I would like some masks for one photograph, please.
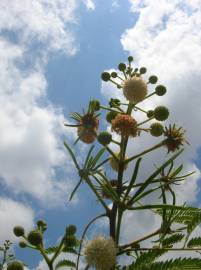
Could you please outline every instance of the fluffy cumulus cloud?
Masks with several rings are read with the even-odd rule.
[[[63,150],[61,136],[67,131],[63,129],[64,116],[62,110],[56,107],[47,100],[48,83],[45,76],[45,68],[49,58],[50,53],[62,51],[68,56],[72,55],[76,52],[75,39],[70,26],[76,23],[75,14],[78,3],[74,0],[58,0],[54,1],[40,0],[33,1],[29,0],[20,1],[16,0],[8,2],[3,0],[0,4],[0,27],[1,31],[0,42],[0,108],[1,106],[0,119],[1,142],[0,151],[0,183],[12,193],[19,194],[29,194],[39,202],[46,202],[48,206],[58,205],[59,203],[64,202],[64,197],[71,187],[70,181],[66,178],[66,170],[61,171],[57,174],[58,168],[68,161]]]
[[[184,165],[184,174],[193,171],[197,172],[186,181],[175,188],[179,204],[186,201],[196,203],[196,197],[199,191],[200,171],[194,162],[198,158],[198,151],[201,146],[201,109],[200,105],[201,95],[200,87],[201,73],[200,58],[201,60],[201,34],[200,30],[201,24],[201,1],[169,1],[165,0],[159,1],[151,0],[137,1],[130,1],[131,5],[131,14],[135,19],[135,24],[130,28],[125,30],[121,37],[121,42],[124,50],[134,56],[135,60],[134,64],[138,66],[147,66],[149,75],[145,75],[145,80],[150,75],[154,74],[158,76],[160,84],[165,84],[169,92],[163,97],[154,97],[144,102],[140,105],[146,109],[152,109],[159,105],[164,105],[168,107],[170,111],[170,116],[165,124],[174,123],[183,126],[186,131],[186,137],[190,144],[179,159]],[[137,214],[128,213],[122,230],[123,240],[128,240],[131,236],[138,237],[158,226],[158,220],[150,216],[150,214],[145,212],[143,217],[139,218]],[[165,148],[161,151],[155,152],[143,159],[139,180],[144,179],[155,169],[155,164],[160,164],[167,158]],[[144,134],[139,138],[130,141],[128,149],[128,155],[130,156],[143,150],[157,143],[159,139],[151,138],[148,134]],[[102,86],[102,93],[108,97],[122,97],[121,91],[104,83]],[[142,114],[135,113],[135,117],[140,121],[146,120]],[[130,167],[127,172],[128,178],[131,174]],[[150,86],[150,92],[154,90],[153,86]],[[157,203],[157,192],[154,198]]]
[[[0,225],[1,230],[0,237],[0,241],[1,243],[7,239],[11,240],[9,241],[14,241],[19,240],[14,236],[13,231],[13,227],[17,225],[21,225],[22,226],[26,229],[28,230],[32,228],[33,226],[34,213],[32,209],[31,208],[9,198],[4,197],[0,197],[0,213],[1,227]]]
[[[18,38],[20,43],[30,43],[35,42],[34,39],[35,39],[41,43],[46,45],[46,49],[50,49],[57,50],[59,49],[64,50],[68,53],[72,54],[76,51],[74,42],[74,38],[73,34],[68,26],[73,23],[76,23],[75,12],[77,5],[77,0],[66,0],[68,1],[60,0],[53,1],[45,0],[35,0],[37,1],[25,0],[20,1],[16,0],[10,1],[3,0],[0,4],[0,29],[13,32],[20,31],[20,35]]]

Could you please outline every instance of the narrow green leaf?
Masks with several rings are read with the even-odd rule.
[[[74,154],[70,147],[69,146],[66,141],[64,141],[64,145],[68,151],[71,156],[72,159],[74,163],[76,168],[78,169],[76,170],[80,170],[79,166],[76,159]]]

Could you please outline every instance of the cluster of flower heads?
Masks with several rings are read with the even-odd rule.
[[[149,84],[156,84],[158,80],[157,76],[153,75],[150,76],[146,82],[142,76],[148,71],[145,67],[137,68],[133,68],[132,66],[133,56],[128,56],[128,66],[124,63],[120,63],[118,67],[118,72],[114,71],[110,73],[108,72],[103,72],[101,76],[103,81],[112,83],[121,91],[128,102],[127,104],[123,103],[118,98],[111,98],[109,102],[109,106],[102,106],[98,100],[94,100],[90,101],[87,111],[82,115],[76,112],[72,114],[72,118],[77,122],[75,125],[64,124],[67,126],[72,126],[77,128],[78,139],[87,144],[91,144],[97,139],[98,142],[104,146],[106,146],[114,141],[111,133],[107,131],[99,132],[99,115],[98,111],[107,109],[106,120],[111,126],[111,132],[114,132],[123,137],[135,137],[139,135],[142,130],[148,132],[155,137],[164,136],[163,145],[167,148],[168,152],[174,151],[186,142],[184,138],[184,131],[179,127],[173,126],[165,127],[160,123],[164,121],[169,117],[169,112],[168,108],[162,105],[158,106],[152,110],[146,111],[138,107],[138,103],[154,95],[163,96],[167,92],[166,87],[160,84],[156,86],[154,92],[149,93],[148,88]],[[145,120],[141,123],[138,122],[133,115],[132,112],[138,110],[145,114]],[[114,166],[115,162],[111,156],[112,161],[110,163],[113,169],[118,170],[118,165]],[[156,120],[147,127],[143,128],[142,125],[152,120]],[[128,108],[131,108],[130,112]]]

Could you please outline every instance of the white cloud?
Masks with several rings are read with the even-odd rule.
[[[14,241],[15,242],[19,240],[18,238],[14,236],[13,231],[14,226],[18,225],[22,226],[27,230],[31,229],[33,226],[34,211],[28,206],[26,206],[21,203],[5,197],[0,197],[0,221],[1,219],[0,228],[0,243],[2,243],[7,239],[8,239],[13,242]]]
[[[74,14],[77,7],[77,0],[57,0],[53,1],[43,0],[37,0],[33,1],[29,0],[15,0],[9,1],[3,0],[0,4],[0,29],[10,31],[16,33],[20,32],[19,41],[21,43],[33,43],[35,39],[42,44],[46,44],[46,49],[55,50],[62,50],[69,54],[74,54],[76,50],[74,42],[74,37],[68,26],[69,24],[76,23],[76,19]]]
[[[73,55],[76,51],[76,47],[74,43],[74,37],[69,25],[76,22],[75,14],[77,6],[77,1],[71,0],[66,1],[62,0],[51,1],[41,0],[32,1],[28,0],[20,1],[14,0],[10,2],[1,1],[0,6],[0,27],[1,31],[0,44],[0,56],[1,60],[0,67],[0,104],[1,108],[0,117],[1,144],[0,149],[0,182],[12,192],[32,195],[38,202],[43,202],[49,207],[64,203],[66,197],[71,189],[71,182],[66,175],[69,169],[64,167],[64,163],[68,164],[69,159],[63,149],[61,135],[73,135],[72,131],[63,127],[64,117],[62,110],[56,107],[47,100],[46,93],[48,89],[48,83],[45,76],[45,69],[51,52],[61,50],[68,55]],[[35,51],[34,52],[32,46],[37,46]],[[56,174],[59,167],[60,173]]]
[[[95,10],[95,5],[94,1],[90,0],[83,0],[84,4],[86,5],[87,9],[91,10]]]

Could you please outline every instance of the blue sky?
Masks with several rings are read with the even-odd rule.
[[[12,0],[10,4],[3,0],[0,4],[0,9],[6,12],[0,11],[0,56],[1,62],[0,67],[2,74],[0,78],[1,98],[0,129],[2,136],[2,145],[0,149],[0,219],[5,221],[0,225],[1,236],[0,241],[10,237],[17,244],[17,239],[12,237],[12,228],[16,223],[23,225],[29,230],[38,218],[42,218],[48,222],[47,244],[54,244],[61,235],[68,224],[75,223],[78,227],[78,235],[80,235],[84,226],[91,217],[102,210],[84,184],[80,187],[75,203],[68,203],[68,197],[78,178],[70,160],[62,145],[64,138],[72,143],[75,137],[75,131],[71,129],[64,129],[63,124],[70,112],[79,111],[87,104],[90,98],[98,98],[104,104],[109,96],[119,97],[112,87],[102,84],[99,76],[103,70],[115,68],[131,54],[140,66],[147,66],[151,73],[159,75],[160,79],[170,90],[163,102],[168,105],[172,113],[170,119],[185,126],[191,145],[185,153],[183,159],[187,172],[196,168],[196,175],[178,191],[179,202],[188,201],[199,206],[200,152],[201,113],[199,103],[200,90],[197,86],[200,79],[200,66],[199,61],[201,55],[200,30],[200,1],[176,1],[171,3],[166,0],[162,0],[159,7],[156,1],[112,1],[104,0],[98,1],[58,0],[46,7],[42,0],[26,1],[21,5],[18,0]],[[15,247],[16,257],[26,262],[30,269],[35,269],[41,258],[33,252]],[[126,221],[141,227],[139,234],[147,230],[146,220],[139,221],[129,216]],[[160,161],[164,154],[160,153],[145,160],[144,168],[152,169],[150,162],[154,159]],[[130,144],[129,154],[151,144],[152,140],[138,145]],[[125,229],[127,224],[125,220],[125,226],[122,232],[124,240],[132,236],[132,228]],[[75,148],[81,160],[86,149],[80,144]],[[144,104],[147,109],[151,108],[160,100],[155,100]],[[99,225],[94,233],[102,230]],[[103,225],[102,232],[107,232]],[[152,219],[153,227],[156,221]],[[186,9],[181,8],[185,3]]]

